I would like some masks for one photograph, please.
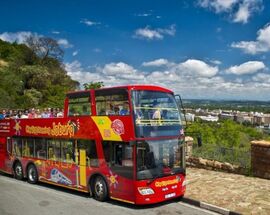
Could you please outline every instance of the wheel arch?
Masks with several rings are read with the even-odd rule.
[[[19,180],[23,180],[21,179],[25,178],[25,173],[23,164],[20,159],[16,158],[13,162],[12,167],[12,173],[15,178],[16,178],[15,167],[17,163],[21,165],[22,169],[22,178]]]
[[[20,163],[23,169],[23,167],[22,162],[17,158],[13,161],[12,168],[13,173],[14,175],[14,170],[16,163]],[[23,170],[23,172],[24,172],[24,171]]]
[[[91,196],[93,196],[93,190],[92,192],[93,186],[93,184],[96,177],[99,176],[103,178],[106,184],[108,192],[108,198],[110,198],[110,189],[108,181],[106,177],[107,176],[103,176],[105,175],[99,172],[95,172],[91,174],[88,180],[88,190]]]
[[[38,172],[38,169],[35,164],[34,161],[29,161],[26,166],[25,168],[25,172],[26,174],[30,165],[33,165],[36,169]]]

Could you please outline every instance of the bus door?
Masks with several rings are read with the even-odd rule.
[[[78,139],[80,140],[76,140],[75,147],[75,152],[76,158],[75,158],[77,166],[76,173],[76,180],[79,185],[85,187],[87,187],[87,183],[88,183],[87,179],[89,174],[89,169],[98,167],[98,159],[97,154],[96,145],[95,141],[91,140],[84,140]]]
[[[0,137],[0,169],[4,169],[5,164],[6,148],[6,138],[2,137]]]
[[[109,187],[111,194],[111,198],[115,198],[122,199],[132,202],[134,202],[134,185],[133,187],[134,179],[134,161],[133,154],[134,146],[127,142],[109,141],[103,141],[103,145],[104,155],[107,165],[109,168]]]

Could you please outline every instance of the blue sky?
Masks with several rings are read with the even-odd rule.
[[[73,0],[50,0],[42,1],[38,0],[20,1],[10,0],[1,2],[0,15],[0,39],[11,42],[16,41],[22,44],[28,35],[44,36],[54,38],[65,51],[64,64],[70,76],[82,83],[93,81],[104,81],[106,86],[111,86],[127,84],[156,84],[170,88],[181,94],[183,98],[230,99],[270,100],[269,92],[270,88],[270,4],[269,0],[177,0],[164,1],[158,0],[138,0],[134,1],[120,0],[113,1]]]

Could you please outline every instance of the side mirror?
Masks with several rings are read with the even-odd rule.
[[[175,95],[175,99],[177,103],[179,110],[182,110],[182,114],[180,111],[180,116],[182,121],[184,121],[184,124],[186,128],[187,126],[186,113],[184,108],[183,105],[182,99],[180,95]]]

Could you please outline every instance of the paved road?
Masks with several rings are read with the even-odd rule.
[[[202,215],[216,214],[183,203],[178,201],[172,201],[165,203],[152,206],[145,206],[143,207],[135,206],[110,200],[109,202],[99,202],[91,198],[89,198],[87,194],[72,191],[45,184],[31,185],[24,181],[20,181],[16,180],[11,177],[1,174],[0,175],[0,215],[34,215],[38,214],[41,215],[53,215],[57,214],[62,215],[107,215],[107,214],[114,215],[138,215],[138,213],[150,215],[179,215],[183,214]]]

